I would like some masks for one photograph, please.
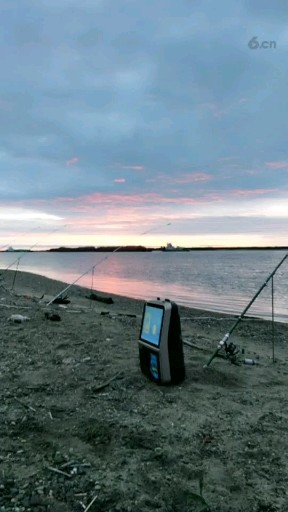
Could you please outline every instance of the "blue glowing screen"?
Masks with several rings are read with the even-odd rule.
[[[160,339],[162,323],[163,318],[164,310],[163,308],[155,307],[151,305],[146,305],[145,309],[140,338],[145,341],[154,345],[158,347],[160,343]]]

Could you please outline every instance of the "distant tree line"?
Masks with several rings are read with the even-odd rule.
[[[150,252],[154,249],[150,248],[147,248],[143,246],[103,246],[99,247],[89,246],[84,247],[71,248],[67,247],[52,248],[47,251],[52,252],[112,252],[117,250],[117,252]]]

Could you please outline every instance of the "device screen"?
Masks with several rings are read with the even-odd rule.
[[[146,304],[145,309],[140,337],[142,340],[152,344],[158,347],[160,343],[160,337],[164,310],[161,306],[161,308]]]

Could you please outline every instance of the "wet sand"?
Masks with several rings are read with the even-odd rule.
[[[235,317],[180,307],[183,340],[199,347],[184,346],[186,378],[180,385],[162,387],[148,381],[139,369],[138,342],[143,306],[142,301],[101,293],[102,297],[113,297],[113,305],[86,299],[91,291],[74,285],[67,293],[71,302],[65,307],[46,304],[67,285],[32,274],[19,272],[12,291],[14,272],[8,271],[0,280],[1,357],[0,364],[1,399],[0,410],[0,511],[83,511],[95,499],[88,511],[147,512],[156,509],[160,512],[249,512],[288,511],[287,430],[287,391],[288,377],[287,358],[288,324],[275,324],[275,362],[272,361],[272,323],[254,319],[243,320],[230,339],[244,350],[243,358],[255,358],[257,366],[233,365],[228,361],[217,357],[208,369],[203,368],[219,341],[235,322]],[[7,320],[14,314],[26,315],[30,319],[19,324]],[[49,321],[44,315],[49,312],[60,315],[61,321]]]

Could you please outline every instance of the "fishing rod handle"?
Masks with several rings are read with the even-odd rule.
[[[208,367],[211,363],[213,360],[217,355],[220,350],[219,345],[212,355],[207,363],[204,365],[203,366],[204,369],[208,368]]]
[[[210,358],[207,364],[204,365],[204,368],[206,368],[211,364],[212,360],[216,357],[218,353],[225,344],[228,339],[229,339],[230,333],[226,333],[219,343],[217,348]]]

